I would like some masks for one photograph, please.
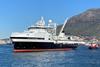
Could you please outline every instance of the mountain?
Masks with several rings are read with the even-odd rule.
[[[74,16],[69,19],[68,20],[65,26],[64,31],[66,34],[71,35],[77,35],[81,36],[79,35],[84,36],[95,36],[99,38],[100,38],[100,9],[91,9],[87,10],[84,12]],[[62,25],[61,25],[57,27],[59,28],[57,28],[58,30],[57,31],[58,33]]]

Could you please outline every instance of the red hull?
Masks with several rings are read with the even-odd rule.
[[[50,51],[67,51],[73,49],[71,48],[62,48],[58,49],[14,49],[14,52],[37,52]]]

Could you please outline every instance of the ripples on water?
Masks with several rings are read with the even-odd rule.
[[[1,45],[0,48],[0,67],[100,67],[100,49],[93,50],[89,50],[87,47],[81,46],[76,49],[77,50],[63,51],[58,51],[38,52],[22,53],[15,53],[11,50],[13,50],[11,45]]]

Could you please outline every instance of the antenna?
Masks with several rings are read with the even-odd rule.
[[[45,26],[45,22],[43,17],[41,15],[41,19],[35,24],[38,26]]]
[[[45,25],[44,17],[42,15],[41,18],[40,23],[44,25]]]

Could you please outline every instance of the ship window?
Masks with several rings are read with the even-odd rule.
[[[71,40],[70,36],[69,38],[68,36],[68,40]]]
[[[31,27],[29,28],[27,29],[46,29],[48,28],[40,27]]]
[[[13,39],[37,39],[44,40],[44,38],[40,38],[32,37],[10,37]]]
[[[50,40],[50,38],[47,39]]]

